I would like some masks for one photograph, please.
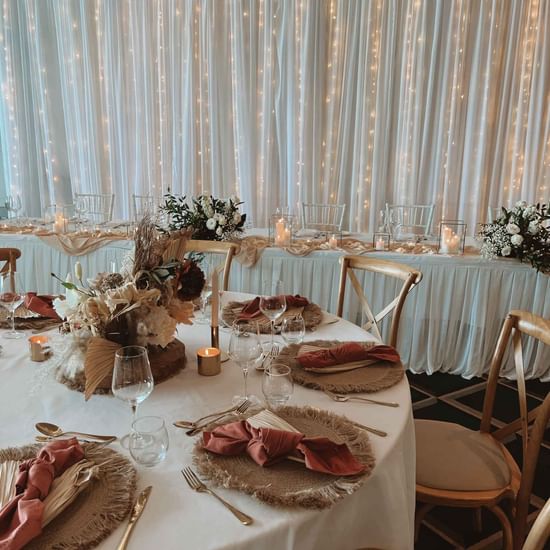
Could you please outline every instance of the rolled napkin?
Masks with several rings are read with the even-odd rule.
[[[253,319],[262,315],[260,308],[260,297],[256,297],[243,308],[237,319],[240,320],[244,320]],[[307,298],[296,295],[285,295],[286,304],[288,309],[308,306],[309,302]]]
[[[50,490],[53,480],[73,465],[84,458],[84,452],[76,438],[55,440],[46,444],[39,452],[36,458],[27,460],[21,463],[19,467],[19,474],[16,481],[16,494],[0,511],[0,550],[18,550],[41,533],[44,508],[44,501]]]
[[[28,292],[26,295],[24,304],[27,309],[44,317],[61,320],[53,308],[53,300],[58,296],[44,295],[38,295],[34,292]]]
[[[254,428],[247,421],[243,420],[216,427],[212,432],[203,432],[203,448],[214,453],[227,456],[233,456],[246,453],[258,464],[262,466],[269,466],[284,459],[289,455],[293,455],[304,458],[306,468],[315,471],[328,474],[344,476],[356,475],[363,472],[365,468],[351,453],[346,444],[338,444],[324,437],[309,438],[299,432],[293,432],[264,427]]]
[[[385,345],[373,345],[369,346],[358,342],[349,342],[338,346],[310,351],[311,347],[304,346],[300,349],[308,349],[308,351],[297,355],[296,359],[302,368],[307,371],[321,373],[329,373],[340,372],[368,366],[381,361],[396,363],[400,361],[400,357],[397,351],[393,347]]]

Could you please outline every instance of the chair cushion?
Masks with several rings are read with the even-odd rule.
[[[511,479],[511,473],[499,444],[489,435],[470,430],[458,424],[428,420],[415,420],[416,442],[416,482],[423,486],[436,489],[464,491],[476,491],[500,489],[508,485]]]

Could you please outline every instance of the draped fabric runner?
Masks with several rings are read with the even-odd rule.
[[[365,366],[382,361],[396,363],[400,361],[400,357],[397,351],[393,347],[385,345],[376,345],[368,347],[361,343],[355,342],[350,342],[330,348],[311,351],[297,355],[296,359],[302,368],[308,371],[318,372],[322,373],[324,369],[330,372],[330,367],[350,365],[350,369],[357,367],[353,363],[359,363],[359,366]]]
[[[20,472],[16,482],[16,494],[0,511],[0,550],[18,550],[41,533],[44,508],[43,500],[47,496],[54,478],[62,474],[65,470],[84,458],[84,452],[76,438],[62,440],[55,440],[45,445],[35,458],[24,461],[19,468]]]
[[[97,235],[61,234],[37,235],[38,238],[45,243],[70,256],[80,256],[85,255],[113,241],[120,240],[127,240],[127,234],[101,233]]]
[[[254,428],[243,420],[215,428],[212,432],[203,432],[203,447],[207,450],[222,455],[233,456],[242,454],[246,452],[256,463],[262,466],[269,466],[297,452],[298,456],[304,455],[306,469],[333,475],[347,476],[362,473],[366,468],[353,457],[346,444],[337,444],[325,437],[308,438],[303,433],[295,433],[269,428]]]

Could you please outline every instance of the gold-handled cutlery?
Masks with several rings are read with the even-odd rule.
[[[103,446],[111,444],[117,440],[117,436],[110,436],[112,437],[99,440],[97,439],[93,440],[84,438],[78,438],[81,442],[94,443]],[[50,436],[40,435],[35,436],[35,441],[41,443],[47,442],[58,439]]]
[[[119,544],[116,550],[125,550],[127,546],[130,536],[134,527],[136,523],[140,517],[146,505],[152,489],[152,486],[148,486],[139,494],[133,507],[131,512],[130,519],[120,543]]]
[[[212,413],[204,416],[194,421],[188,421],[182,420],[176,421],[172,424],[179,428],[194,428],[201,424],[204,421],[213,417],[221,417],[234,411],[239,407],[239,405],[235,405],[230,408],[225,410]],[[216,419],[208,421],[211,422]]]
[[[206,423],[200,425],[185,432],[187,436],[193,436],[199,433],[210,423],[219,420],[227,415],[223,413],[218,419],[211,420]],[[245,400],[233,411],[226,414],[241,414],[245,412],[252,404],[249,400]]]
[[[360,428],[370,433],[372,433],[381,437],[385,437],[388,435],[387,432],[370,427],[352,420],[348,419],[351,423]]]
[[[377,400],[360,396],[352,395],[348,395],[338,394],[326,389],[324,391],[325,394],[335,401],[340,402],[346,402],[352,400],[360,401],[384,406],[393,407],[399,407],[399,404],[395,402],[390,402]]]
[[[207,493],[218,499],[226,508],[230,510],[237,519],[244,525],[249,525],[253,523],[253,518],[242,512],[227,502],[205,485],[196,475],[190,467],[185,467],[181,472],[191,489],[200,493]]]
[[[111,441],[113,438],[116,439],[116,436],[104,435],[98,435],[79,432],[73,431],[64,431],[58,426],[54,424],[45,422],[40,422],[35,425],[36,430],[44,435],[49,437],[54,438],[60,437],[66,435],[70,435],[79,436],[86,439],[92,439],[98,441]]]

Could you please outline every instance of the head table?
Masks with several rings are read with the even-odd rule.
[[[179,326],[178,336],[186,345],[187,367],[175,377],[156,386],[152,394],[139,408],[139,415],[158,415],[165,419],[171,439],[166,461],[151,469],[138,466],[138,491],[149,485],[153,486],[151,497],[130,541],[131,549],[225,548],[321,549],[370,547],[404,549],[413,547],[414,496],[415,490],[415,451],[410,394],[406,376],[394,387],[374,394],[377,399],[399,402],[400,407],[392,408],[356,402],[337,403],[321,392],[296,385],[289,405],[308,405],[342,414],[357,422],[386,431],[388,437],[370,436],[376,462],[373,472],[358,491],[323,511],[272,507],[234,490],[219,489],[220,495],[255,519],[252,526],[243,526],[212,497],[192,492],[179,471],[185,466],[192,466],[192,450],[195,440],[173,426],[172,422],[179,419],[193,419],[230,405],[232,396],[242,392],[243,378],[241,369],[230,361],[223,364],[221,375],[205,378],[197,374],[196,349],[209,345],[209,327],[203,325]],[[0,388],[1,448],[32,443],[35,435],[34,424],[39,421],[53,422],[67,429],[122,436],[129,431],[131,413],[128,405],[111,396],[95,395],[86,403],[82,394],[71,390],[54,380],[43,364],[30,362],[26,340],[9,340],[0,338],[4,350],[0,360],[1,384]],[[336,323],[322,325],[305,339],[372,340],[371,336],[347,321],[340,320]],[[261,373],[254,371],[249,376],[249,392],[261,397]],[[98,548],[107,549],[115,548],[122,535],[126,521]],[[220,334],[221,348],[226,350],[229,336],[225,329]],[[222,300],[243,299],[245,295],[226,292]],[[117,441],[111,448],[126,454]]]

